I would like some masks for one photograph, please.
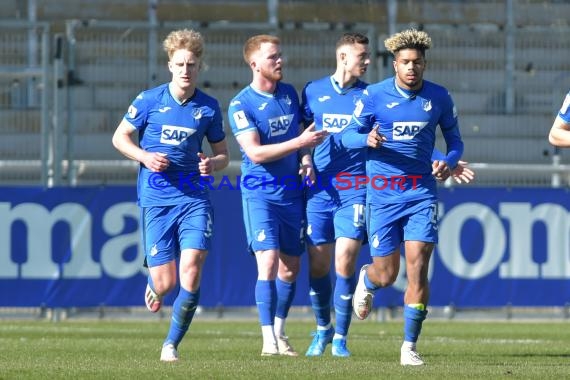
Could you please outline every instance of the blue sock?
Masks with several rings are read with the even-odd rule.
[[[273,325],[276,311],[277,297],[276,282],[273,280],[260,280],[258,279],[256,283],[255,292],[255,299],[258,311],[261,326],[269,325]]]
[[[186,290],[180,287],[179,293],[174,302],[172,310],[172,314],[170,326],[168,334],[164,344],[172,343],[176,348],[188,330],[199,302],[200,294],[200,289],[193,293]]]
[[[405,305],[403,314],[404,320],[404,341],[409,342],[415,343],[418,339],[421,332],[422,324],[425,319],[427,315],[427,310],[419,310],[415,308]]]
[[[296,282],[290,283],[280,280],[278,277],[275,282],[276,283],[277,301],[276,311],[275,316],[279,318],[283,319],[287,318],[289,310],[295,296],[296,288]]]
[[[310,298],[313,311],[315,315],[318,326],[328,326],[331,322],[331,300],[332,286],[330,278],[330,272],[320,278],[309,277],[310,293]]]
[[[346,336],[351,322],[352,312],[352,295],[354,292],[356,285],[356,275],[346,278],[337,273],[336,274],[336,282],[334,294],[334,302],[336,321],[336,333],[340,335]]]

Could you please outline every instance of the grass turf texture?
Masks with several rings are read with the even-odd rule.
[[[167,321],[154,321],[70,320],[61,322],[0,320],[0,379],[189,379],[344,379],[362,378],[409,379],[411,375],[426,378],[472,379],[523,378],[559,379],[568,377],[570,356],[570,324],[563,322],[498,322],[426,321],[418,347],[428,365],[418,368],[399,366],[399,352],[402,336],[402,322],[353,321],[348,346],[354,356],[347,358],[335,358],[330,355],[330,345],[323,357],[307,358],[303,355],[311,340],[310,331],[315,328],[313,323],[290,320],[287,326],[287,332],[293,345],[301,354],[298,358],[286,357],[260,357],[261,339],[259,327],[255,321],[201,320],[197,318],[179,348],[180,362],[163,364],[159,360],[161,344],[168,328]]]

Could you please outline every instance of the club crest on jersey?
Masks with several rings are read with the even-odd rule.
[[[279,117],[269,119],[268,121],[270,129],[270,136],[274,137],[277,136],[283,135],[287,133],[292,123],[294,116],[293,114],[284,115]]]
[[[338,133],[343,131],[350,122],[351,118],[351,115],[339,114],[333,114],[323,113],[323,129],[331,133]]]
[[[393,122],[393,140],[400,140],[398,141],[407,140],[412,140],[429,122],[409,121],[404,122]]]
[[[290,99],[289,95],[285,95],[285,96],[284,100],[287,105],[290,106],[292,104],[291,97]]]
[[[179,145],[185,140],[197,131],[191,128],[167,125],[163,125],[161,135],[160,142],[164,144],[173,145]]]
[[[198,108],[193,110],[192,115],[196,121],[202,118],[202,109],[200,108]]]
[[[362,101],[363,100],[358,100],[355,107],[354,111],[354,115],[357,117],[359,117],[363,109],[364,105]]]
[[[431,100],[426,99],[422,99],[422,107],[425,112],[429,112],[432,108]]]

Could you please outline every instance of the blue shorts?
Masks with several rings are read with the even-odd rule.
[[[370,252],[371,256],[387,256],[400,247],[401,243],[405,241],[419,241],[431,243],[437,243],[438,239],[438,224],[437,201],[432,199],[426,199],[417,201],[395,204],[383,204],[381,205],[369,204],[367,208],[367,216],[368,230],[370,242]]]
[[[149,267],[161,265],[176,259],[181,250],[188,249],[209,250],[213,231],[213,214],[211,205],[209,200],[196,199],[187,203],[171,206],[157,206],[141,208],[141,213],[143,240],[146,262]]]
[[[280,250],[281,252],[291,256],[300,256],[304,250],[304,203],[302,198],[298,198],[276,202],[272,201],[255,198],[243,198],[242,200],[244,219],[249,251],[253,253],[266,250]]]
[[[334,243],[338,237],[350,238],[357,240],[364,240],[366,235],[365,216],[365,206],[364,199],[360,198],[354,198],[349,200],[344,204],[340,204],[332,200],[327,201],[320,198],[313,197],[308,199],[307,208],[307,233],[306,231],[307,242],[312,245],[318,245],[330,243]]]

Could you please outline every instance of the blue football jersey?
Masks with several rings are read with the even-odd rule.
[[[570,92],[568,92],[558,113],[558,116],[568,123],[570,123]]]
[[[166,171],[157,173],[148,170],[144,165],[140,165],[137,188],[138,192],[138,201],[141,207],[174,205],[186,201],[189,196],[204,199],[208,197],[207,186],[201,185],[198,167],[200,160],[196,153],[202,152],[202,143],[205,136],[210,143],[221,142],[225,137],[222,114],[217,100],[197,89],[192,97],[182,104],[173,98],[169,90],[169,84],[164,84],[139,94],[131,104],[124,118],[138,130],[140,147],[146,151],[164,153],[171,162]]]
[[[394,76],[378,83],[368,86],[355,109],[352,121],[342,140],[347,146],[353,146],[355,134],[360,133],[360,146],[366,146],[366,135],[377,123],[379,127],[378,132],[386,136],[387,140],[379,149],[368,149],[368,153],[366,168],[369,181],[366,201],[373,203],[397,203],[437,197],[436,181],[432,174],[431,157],[434,149],[436,136],[436,126],[440,126],[447,145],[446,161],[452,168],[456,165],[463,152],[463,146],[458,125],[457,113],[451,97],[444,87],[424,80],[421,90],[413,93],[402,90],[396,86]]]
[[[317,80],[307,83],[302,92],[302,110],[304,123],[306,127],[314,121],[316,130],[326,130],[330,135],[319,145],[314,148],[313,155],[314,168],[319,180],[311,192],[319,193],[330,196],[337,196],[341,199],[354,197],[358,193],[365,192],[365,187],[358,189],[354,186],[343,185],[341,192],[336,179],[337,174],[344,173],[344,179],[359,175],[365,175],[365,149],[347,149],[342,142],[342,134],[349,124],[356,105],[367,85],[364,81],[357,80],[351,87],[341,88],[331,75]],[[331,194],[332,190],[336,194]]]
[[[281,143],[293,139],[299,135],[300,127],[300,114],[299,99],[296,91],[292,85],[279,82],[273,94],[257,90],[250,86],[246,87],[233,98],[228,109],[228,118],[233,133],[236,137],[244,133],[258,132],[261,145]],[[302,183],[299,174],[299,161],[298,152],[294,152],[275,161],[263,163],[253,163],[241,148],[242,153],[241,178],[240,188],[244,197],[256,197],[269,200],[278,200],[299,197],[303,194]]]

